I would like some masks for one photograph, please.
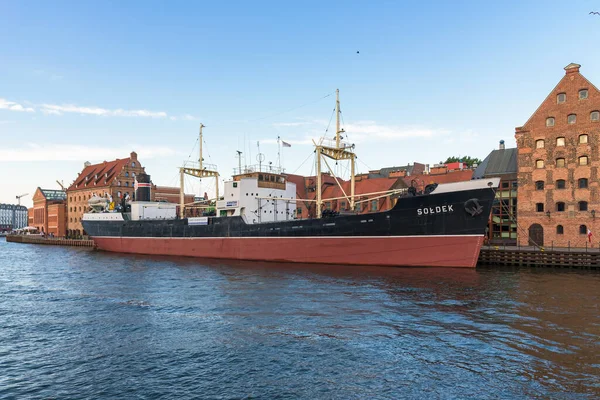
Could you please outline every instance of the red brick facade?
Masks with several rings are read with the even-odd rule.
[[[516,137],[518,152],[518,204],[519,244],[530,245],[585,247],[588,240],[588,228],[594,235],[592,241],[597,244],[600,239],[600,213],[597,221],[595,213],[600,210],[598,171],[600,164],[600,91],[579,72],[579,65],[571,64],[565,68],[566,74],[526,123],[521,127],[516,128]]]
[[[28,212],[29,226],[34,226],[41,232],[54,235],[56,237],[64,237],[66,233],[67,218],[66,215],[66,195],[64,191],[54,190],[48,190],[37,188],[33,196],[33,206]]]
[[[88,202],[94,195],[104,197],[108,195],[112,196],[114,201],[118,202],[121,197],[128,193],[133,200],[134,194],[134,188],[135,176],[145,171],[137,157],[137,153],[132,152],[129,158],[119,159],[112,161],[92,165],[87,162],[82,171],[67,190],[68,233],[71,235],[80,235],[84,234],[81,220],[83,213],[87,212]]]

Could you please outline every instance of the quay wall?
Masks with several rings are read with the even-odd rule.
[[[91,240],[61,239],[63,238],[44,238],[39,236],[29,235],[9,235],[5,237],[7,242],[22,243],[31,244],[54,245],[64,246],[87,247],[93,248],[95,243]]]

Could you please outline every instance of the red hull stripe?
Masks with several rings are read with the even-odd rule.
[[[475,267],[483,240],[483,235],[454,235],[456,236],[348,237],[293,237],[195,238],[93,237],[98,249],[107,251],[140,254],[185,256],[205,258],[333,264],[391,266]]]

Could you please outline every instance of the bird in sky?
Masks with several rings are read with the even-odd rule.
[[[594,14],[595,15],[600,15],[600,12],[595,12],[593,11],[589,13],[590,15]]]

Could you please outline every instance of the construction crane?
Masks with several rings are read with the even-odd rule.
[[[57,180],[56,181],[59,186],[60,186],[63,191],[67,190],[66,189],[62,183],[63,182],[61,182]]]
[[[24,193],[26,194],[18,195],[17,194],[16,198],[18,201],[18,205],[22,205],[20,203],[21,198],[28,195],[28,193]]]

